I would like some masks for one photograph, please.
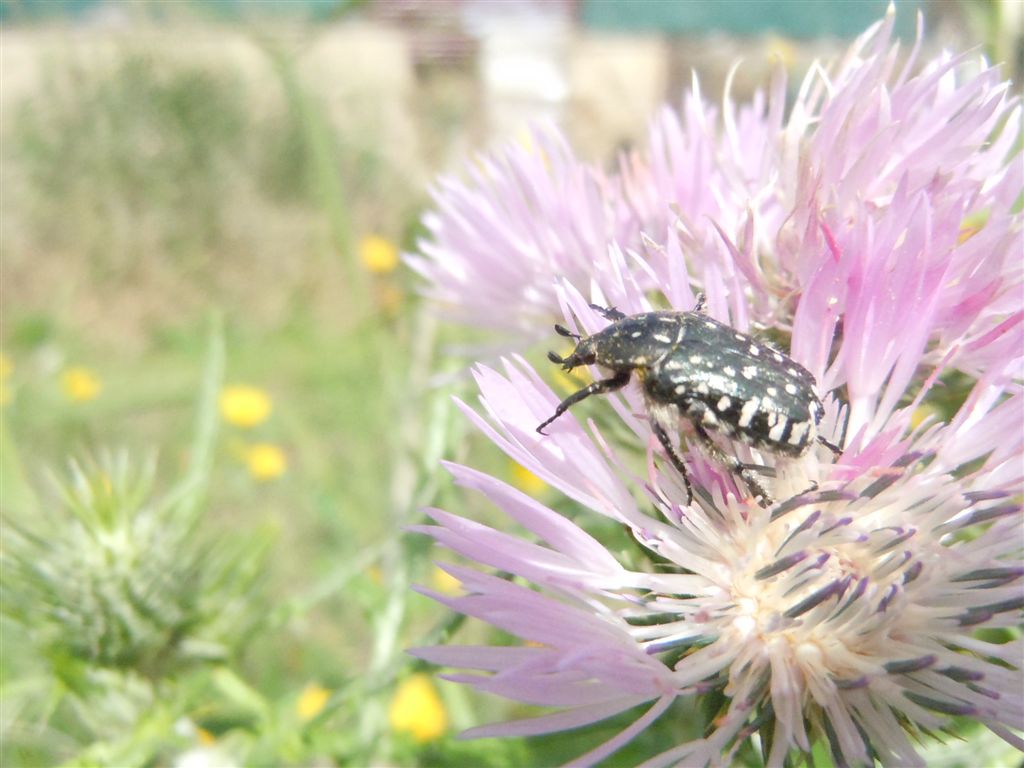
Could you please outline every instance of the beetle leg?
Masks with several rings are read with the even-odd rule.
[[[705,450],[711,458],[722,465],[731,472],[739,476],[746,484],[754,496],[760,497],[760,505],[766,507],[772,503],[772,499],[756,477],[754,472],[750,466],[745,464],[734,456],[730,456],[723,452],[714,442],[700,423],[699,413],[691,411],[688,415],[692,420],[695,431]]]
[[[826,439],[822,436],[818,435],[816,439],[821,444],[830,450],[837,458],[842,455],[843,451],[836,445]]]
[[[589,307],[597,312],[605,319],[613,321],[621,320],[627,317],[627,315],[613,307],[607,308],[594,304],[590,304]]]
[[[742,468],[760,475],[773,478],[777,477],[777,470],[773,467],[761,464],[747,463],[741,463]]]
[[[596,381],[567,397],[557,406],[554,414],[536,428],[537,432],[544,435],[543,429],[564,413],[573,405],[592,395],[610,392],[622,388],[630,381],[630,370],[617,373],[611,378]]]
[[[697,313],[704,313],[706,305],[706,296],[703,292],[696,294],[696,302],[692,312]]]
[[[691,485],[685,465],[681,457],[677,453],[668,434],[657,418],[651,417],[649,421],[653,431],[657,437],[672,464],[680,474],[683,480],[687,496],[687,505],[692,504],[693,498]]]

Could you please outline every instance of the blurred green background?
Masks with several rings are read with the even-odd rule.
[[[420,298],[399,253],[415,249],[430,180],[439,172],[455,172],[474,149],[518,135],[530,117],[556,118],[586,159],[606,163],[616,147],[643,141],[643,124],[658,102],[676,99],[694,66],[712,99],[739,51],[748,59],[737,95],[759,83],[777,57],[797,73],[843,43],[790,26],[766,5],[756,30],[729,26],[734,4],[680,4],[694,12],[682,22],[662,4],[644,4],[625,30],[621,3],[548,3],[553,51],[565,87],[562,99],[521,93],[485,77],[487,3],[393,1],[353,3],[5,3],[0,6],[0,254],[0,498],[4,524],[0,721],[3,765],[548,765],[567,759],[613,732],[614,723],[567,740],[458,742],[458,730],[522,713],[505,703],[468,698],[457,686],[433,683],[402,649],[475,633],[408,588],[413,582],[451,590],[425,540],[401,533],[427,504],[485,517],[492,513],[452,490],[437,461],[474,454],[474,465],[504,477],[557,506],[560,499],[468,431],[449,400],[454,392],[472,400],[466,366],[491,354],[495,340],[443,324]],[[1019,66],[1020,35],[1006,32],[1009,3],[945,3],[928,22],[933,45],[957,33],[986,41],[994,57]],[[865,25],[852,16],[817,33],[851,34]],[[912,30],[914,2],[900,7],[900,23]],[[605,541],[623,539],[612,529],[597,531]],[[654,728],[643,739],[667,738]]]

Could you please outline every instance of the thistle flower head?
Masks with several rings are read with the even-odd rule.
[[[242,616],[241,598],[253,581],[255,551],[244,555],[205,545],[196,537],[198,488],[185,481],[165,497],[154,494],[155,459],[135,464],[124,452],[103,454],[98,460],[72,461],[65,479],[54,479],[55,497],[37,517],[12,509],[5,520],[3,611],[33,636],[35,646],[56,661],[57,673],[69,670],[64,662],[73,661],[87,669],[123,670],[150,676],[162,675],[191,661],[223,657],[238,636],[236,623]]]
[[[434,193],[437,209],[426,215],[423,222],[431,237],[419,244],[421,253],[407,256],[408,264],[426,279],[430,296],[454,318],[491,328],[534,332],[533,321],[549,315],[557,305],[555,275],[584,282],[598,269],[609,242],[639,244],[638,220],[621,191],[621,182],[577,161],[566,141],[551,127],[534,131],[530,146],[513,145],[500,154],[482,158],[468,169],[469,183],[450,178],[439,179]]]
[[[716,764],[754,733],[773,746],[767,762],[780,765],[790,749],[810,750],[813,739],[828,741],[837,763],[918,764],[912,740],[947,727],[950,714],[974,717],[1010,740],[1024,713],[1020,689],[1021,644],[980,640],[978,627],[1013,627],[1023,606],[1020,507],[1009,498],[1020,479],[1021,430],[1007,427],[1007,417],[1023,405],[1018,394],[989,409],[970,400],[951,424],[929,430],[904,448],[885,466],[763,508],[724,492],[709,478],[689,507],[674,481],[650,465],[643,498],[636,499],[621,458],[574,423],[539,442],[527,430],[557,400],[546,386],[511,362],[504,374],[481,368],[477,375],[489,421],[467,409],[471,418],[519,462],[583,505],[622,523],[661,566],[658,571],[628,570],[592,538],[560,515],[496,480],[465,467],[450,467],[458,483],[479,491],[539,539],[532,542],[435,509],[429,513],[438,525],[419,529],[468,559],[532,582],[536,588],[452,566],[467,595],[435,599],[537,645],[529,648],[435,648],[416,651],[433,662],[483,671],[485,675],[455,675],[450,678],[527,703],[563,708],[560,712],[528,721],[476,729],[476,735],[539,733],[587,724],[648,701],[656,702],[642,723],[662,712],[674,699],[720,691],[729,702],[711,735],[676,748],[651,764]],[[975,440],[973,454],[961,451],[976,429],[1006,441],[997,456]],[[596,760],[621,743],[617,739],[589,758]],[[972,461],[981,468],[958,475]]]
[[[590,765],[617,750],[678,700],[719,701],[702,734],[651,758],[648,766],[726,764],[749,739],[757,739],[768,765],[783,765],[791,751],[826,743],[836,764],[923,765],[916,743],[954,727],[956,715],[979,722],[1019,749],[1024,749],[1024,646],[1012,632],[1024,607],[1024,531],[1022,527],[1024,315],[1022,311],[1020,108],[995,70],[956,55],[918,64],[916,47],[904,61],[891,41],[892,15],[860,37],[836,68],[812,70],[787,114],[782,76],[748,105],[707,106],[695,87],[679,114],[666,110],[652,124],[648,151],[624,159],[618,173],[589,188],[566,184],[559,217],[523,201],[566,180],[598,178],[560,149],[550,163],[519,153],[457,188],[446,182],[429,222],[433,238],[413,264],[431,281],[430,292],[482,321],[500,306],[506,323],[532,322],[546,311],[586,335],[606,325],[591,301],[632,314],[660,305],[689,310],[699,290],[711,315],[743,331],[768,328],[789,338],[790,354],[816,377],[825,407],[820,432],[844,449],[838,458],[821,446],[794,460],[731,443],[739,460],[766,468],[774,504],[756,506],[736,479],[697,447],[686,451],[694,503],[653,439],[640,394],[628,387],[589,411],[612,408],[616,418],[582,424],[575,409],[539,436],[534,428],[552,414],[560,399],[522,357],[475,369],[482,411],[460,404],[467,417],[515,462],[587,511],[621,523],[648,555],[646,563],[626,565],[575,523],[493,477],[464,466],[448,467],[459,484],[483,494],[528,533],[512,534],[436,509],[420,530],[470,562],[513,576],[505,579],[461,564],[446,567],[464,585],[461,597],[429,592],[438,601],[523,639],[525,646],[420,648],[413,653],[438,664],[470,670],[449,678],[519,701],[554,709],[535,718],[473,729],[470,736],[536,734],[580,727],[645,704],[648,708],[622,733],[576,761]],[[945,421],[918,415],[954,377],[971,382]],[[579,261],[583,235],[596,241]],[[629,446],[647,447],[645,466]]]

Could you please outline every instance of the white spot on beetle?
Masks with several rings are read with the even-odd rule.
[[[717,404],[717,409],[722,412],[728,410],[731,404],[731,399],[727,396],[722,396]]]
[[[751,355],[756,356],[760,355],[760,349],[755,345],[750,345],[748,350]]]
[[[782,355],[778,353],[773,353],[773,358],[776,363],[780,363],[784,360],[783,359]]]
[[[755,397],[745,402],[741,410],[740,417],[737,423],[740,428],[745,428],[750,424],[753,417],[758,411],[760,402],[759,398]]]
[[[714,413],[710,410],[705,410],[702,417],[702,423],[706,425],[713,426],[718,424],[718,420]]]
[[[680,417],[680,410],[675,404],[659,402],[648,400],[647,402],[648,412],[655,421],[661,425],[668,431],[675,429]]]
[[[698,385],[696,389],[699,394],[705,395],[709,394],[709,389],[707,384],[702,382]]]
[[[671,343],[672,338],[663,334],[656,333],[652,335],[654,339],[662,343]]]
[[[733,367],[729,366],[725,366],[723,369],[723,373],[727,376],[731,377],[735,377],[737,371]]]
[[[748,339],[744,335],[739,333],[735,333],[734,338],[739,341],[745,341]]]
[[[749,379],[753,379],[757,374],[758,370],[756,366],[745,366],[742,370],[742,374],[745,378]]]
[[[797,369],[793,367],[789,367],[786,372],[793,376],[799,376],[799,373]]]
[[[676,358],[672,358],[662,363],[662,368],[665,370],[678,370],[684,368],[684,362]]]
[[[788,442],[793,445],[799,445],[803,442],[805,437],[810,429],[811,423],[807,421],[803,421],[794,423]]]
[[[698,355],[692,355],[688,358],[690,363],[696,365],[700,364],[702,361],[702,357]]]
[[[778,392],[777,388],[773,387],[767,387],[766,390],[767,394],[773,397],[777,396]]]
[[[682,384],[676,386],[674,390],[675,394],[680,395],[686,394],[687,387]]]
[[[791,383],[785,385],[786,392],[791,395],[796,395],[797,389],[795,385]]]
[[[709,321],[705,321],[704,323],[705,327],[709,329],[713,329],[716,328],[716,324],[713,322]]]
[[[788,419],[784,416],[779,416],[778,423],[769,430],[769,439],[777,443],[781,441],[788,425]]]
[[[658,321],[672,324],[677,323],[676,318],[672,317],[664,317],[658,317]]]
[[[637,338],[641,336],[642,336],[642,331],[636,331],[630,334],[632,338]]]

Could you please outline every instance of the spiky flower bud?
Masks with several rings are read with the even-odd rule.
[[[154,493],[155,458],[134,464],[125,451],[101,456],[98,460],[70,461],[66,477],[54,477],[54,492],[35,517],[16,510],[7,514],[4,553],[3,610],[29,633],[35,646],[52,659],[76,660],[87,665],[131,671],[155,678],[196,659],[222,658],[244,630],[230,623],[245,611],[239,601],[255,575],[245,558],[205,542],[200,534],[196,484],[181,483],[165,496]]]

